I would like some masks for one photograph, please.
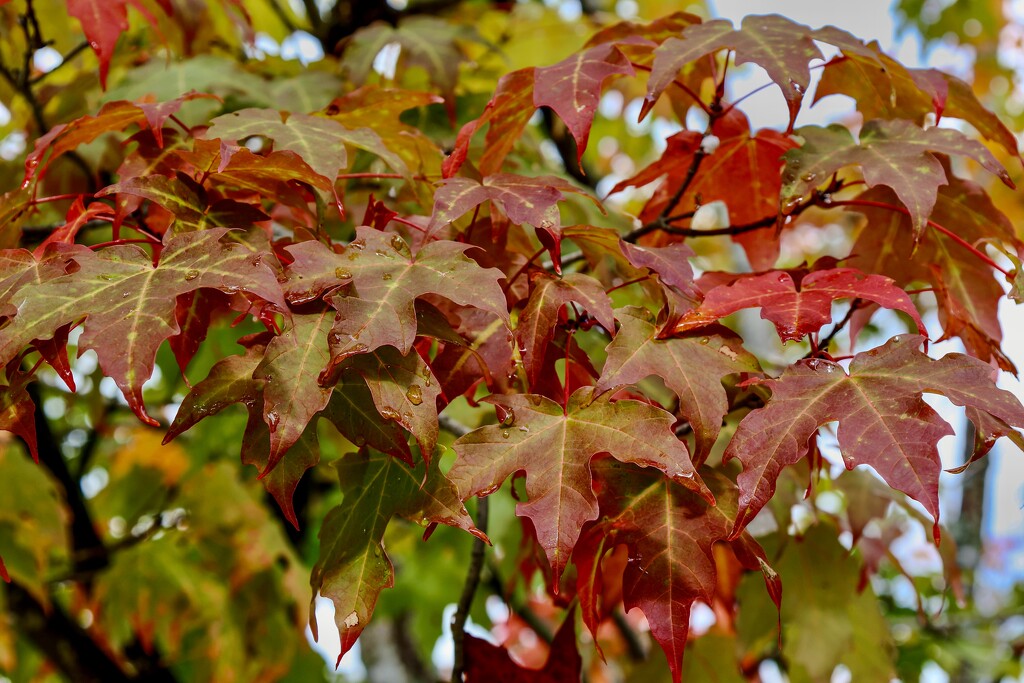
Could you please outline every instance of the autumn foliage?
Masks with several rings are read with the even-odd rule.
[[[58,671],[75,680],[293,680],[317,670],[301,636],[306,620],[317,637],[316,597],[332,601],[343,656],[371,626],[380,600],[388,618],[423,618],[418,634],[441,635],[440,606],[457,602],[455,676],[466,680],[567,681],[588,669],[592,680],[656,680],[667,661],[670,680],[703,681],[700,662],[714,661],[726,680],[752,680],[763,659],[779,661],[794,681],[825,681],[841,663],[860,681],[888,681],[898,668],[870,582],[895,535],[864,532],[899,514],[924,522],[947,562],[945,590],[957,587],[955,562],[939,517],[939,440],[955,431],[923,397],[936,394],[965,409],[973,428],[972,461],[1024,425],[1024,406],[994,383],[997,369],[1011,370],[995,309],[1005,293],[1019,301],[1024,244],[997,203],[1022,175],[1016,137],[961,79],[934,69],[911,69],[838,27],[810,28],[779,15],[748,16],[740,24],[679,12],[644,22],[591,16],[591,35],[553,62],[509,70],[522,5],[466,3],[463,16],[389,10],[335,41],[340,14],[302,15],[284,3],[152,0],[0,1],[0,97],[28,133],[27,147],[5,173],[0,209],[0,428],[18,436],[38,465],[30,465],[10,442],[0,454],[0,569],[9,585],[0,603],[32,618],[0,625],[0,670],[16,676]],[[762,68],[789,115],[781,130],[753,129],[730,79],[748,62]],[[552,644],[508,650],[464,633],[467,615],[487,626],[485,591],[511,608],[506,634],[524,619]],[[630,113],[665,130],[597,192],[597,181],[611,172],[594,146],[612,144]],[[328,54],[306,71],[253,51],[256,31],[283,37],[307,25]],[[845,502],[809,529],[790,527],[790,509],[823,490]],[[802,113],[829,95],[849,95],[856,108],[841,124],[801,125]],[[90,467],[74,433],[87,434],[111,484],[84,497],[78,480]],[[797,607],[820,593],[825,619],[861,619],[813,644],[816,626]],[[28,57],[54,40],[66,59],[52,74],[33,68]],[[717,623],[708,636],[689,633],[694,603],[711,607]],[[71,661],[38,643],[72,636],[89,642]],[[967,353],[929,356],[929,342],[957,338]],[[83,611],[91,622],[60,629],[55,616]],[[644,631],[665,654],[643,662]],[[608,114],[608,94],[641,107]],[[98,368],[91,375],[74,361],[88,352]],[[829,225],[844,239],[824,242]],[[50,500],[40,514],[30,496]]]

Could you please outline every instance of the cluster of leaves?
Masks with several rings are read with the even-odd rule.
[[[0,206],[0,357],[4,369],[0,423],[65,483],[33,381],[52,371],[73,392],[78,381],[67,351],[91,352],[141,422],[163,430],[166,445],[237,402],[246,410],[240,453],[291,525],[319,527],[309,624],[316,635],[315,598],[332,600],[344,655],[368,626],[383,590],[397,581],[385,544],[401,517],[432,531],[440,523],[476,537],[456,638],[455,677],[561,681],[580,673],[574,605],[597,643],[609,647],[603,628],[638,607],[677,681],[706,657],[737,660],[737,633],[750,636],[732,676],[778,654],[772,611],[781,609],[785,661],[794,680],[823,680],[841,662],[871,681],[894,673],[873,596],[835,536],[849,530],[867,572],[876,571],[888,548],[864,529],[904,495],[925,507],[940,541],[937,442],[953,430],[922,397],[936,393],[965,408],[976,433],[973,460],[1024,425],[1024,406],[994,385],[995,368],[1014,369],[1002,350],[996,309],[1006,281],[1019,300],[1023,279],[996,262],[988,247],[1019,263],[1024,245],[987,193],[990,178],[1012,187],[1020,171],[1016,138],[961,80],[935,70],[911,70],[835,26],[813,29],[776,15],[746,17],[740,26],[679,12],[648,23],[610,22],[560,62],[506,72],[485,35],[432,16],[373,24],[346,38],[337,68],[272,79],[212,54],[168,64],[118,49],[138,21],[172,53],[202,53],[222,34],[244,41],[264,18],[247,15],[249,3],[70,0],[52,12],[79,21],[88,48],[69,47],[64,60],[94,58],[100,86],[113,85],[101,107],[50,127],[47,118],[64,113],[55,94],[44,108],[30,66],[5,66],[41,47],[40,6],[0,1],[0,25],[20,37],[0,48],[3,97],[33,114],[37,134]],[[288,625],[249,611],[251,598],[290,578],[300,562],[223,461],[191,475],[165,462],[152,465],[186,517],[221,529],[193,550],[175,541],[180,519],[150,521],[123,555],[99,537],[92,544],[115,558],[73,598],[99,611],[104,650],[161,652],[175,669],[227,681],[216,652],[193,644],[205,610],[226,610],[264,637]],[[501,648],[462,635],[489,543],[501,533],[517,538],[516,573],[544,587],[553,619],[563,619],[546,669],[524,673]],[[673,133],[660,156],[613,187],[626,201],[602,203],[586,172],[603,92],[643,98],[640,116],[685,122],[695,109],[706,125]],[[796,481],[823,469],[818,430],[832,423],[847,472],[829,481],[849,504],[794,545],[784,541]],[[0,505],[4,578],[32,589],[6,598],[49,602],[38,571],[55,560],[25,551],[34,532],[20,521],[29,486]],[[727,86],[730,71],[748,62],[762,67],[787,104],[788,130],[754,130]],[[844,252],[792,264],[779,257],[789,236],[837,221],[856,236]],[[797,126],[813,66],[823,72],[814,97],[852,96],[864,125]],[[294,497],[327,453],[341,483],[336,505],[317,517]],[[172,411],[144,388],[167,347],[183,377],[198,375]],[[788,584],[822,595],[821,608],[846,625],[824,649],[814,622],[781,596]],[[839,331],[849,328],[850,349],[883,308],[901,333],[853,356],[839,354]],[[207,604],[208,567],[224,546],[246,555],[246,567]],[[691,610],[696,602],[715,607],[722,633],[695,641],[707,651],[686,659]],[[753,307],[798,354],[782,364],[762,353],[765,333],[733,315]],[[516,495],[517,530],[487,534],[485,500]],[[968,353],[929,358],[923,312],[938,310],[932,339],[959,338]],[[492,93],[473,99],[466,59],[498,78]],[[728,219],[710,229],[697,219],[713,202],[725,203]],[[783,530],[759,541],[746,528],[760,514]],[[381,78],[374,66],[383,48],[399,53],[393,76]],[[31,221],[66,204],[60,223],[44,231]],[[10,470],[43,490],[47,485],[7,454]],[[970,124],[990,146],[940,122],[953,118]],[[536,144],[545,128],[561,155],[555,163]],[[301,20],[272,2],[283,35]],[[89,569],[76,534],[71,570]],[[741,580],[747,571],[764,579],[760,597]],[[744,255],[721,271],[733,241]],[[259,672],[268,681],[290,672],[283,666]],[[117,654],[113,665],[140,667],[128,654]],[[150,447],[159,461],[177,444]],[[870,465],[887,486],[857,469]],[[488,20],[506,11],[477,7]],[[478,500],[476,523],[465,505]]]

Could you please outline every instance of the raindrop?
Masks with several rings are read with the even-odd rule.
[[[413,384],[407,389],[406,396],[410,403],[414,405],[420,405],[423,401],[422,389],[418,384]]]
[[[903,339],[899,336],[896,336],[892,338],[893,343],[900,343],[902,340]]]
[[[793,89],[797,94],[802,95],[805,93],[805,87],[799,83],[798,83],[790,79],[790,84]]]
[[[109,274],[99,274],[98,278],[105,281],[112,281],[116,279],[117,279],[115,275]]]
[[[502,431],[502,437],[506,439],[510,438],[510,431],[509,429],[505,429],[503,430]]]
[[[411,253],[408,244],[398,235],[393,235],[391,238],[390,243],[393,249],[398,253],[406,257],[411,257]]]
[[[288,282],[288,277],[283,274],[279,274],[276,279],[279,284],[283,284]]]
[[[262,253],[253,256],[250,260],[251,265],[255,267],[260,265],[262,261],[263,255]]]
[[[186,272],[185,277],[185,281],[190,281],[194,280],[199,277],[200,273],[197,269],[191,269]]]
[[[700,345],[705,345],[709,344],[710,340],[708,337],[702,337],[699,341]]]
[[[382,280],[387,281],[391,280],[392,278],[392,274],[387,272],[382,274]]]
[[[275,432],[279,424],[280,420],[280,415],[275,411],[271,411],[266,414],[266,421],[270,431]]]
[[[508,407],[499,404],[495,405],[496,415],[499,421],[499,424],[503,427],[508,427],[514,424],[516,418],[514,408]]]
[[[386,419],[397,421],[401,420],[401,415],[398,411],[393,408],[389,406],[385,406],[379,410],[382,417]]]
[[[124,291],[122,294],[122,298],[127,298],[132,294],[128,291]]]
[[[352,276],[350,272],[340,267],[335,269],[335,274],[336,278],[341,279],[350,279]]]
[[[801,176],[801,180],[808,183],[813,182],[817,177],[815,173],[811,172],[807,172]]]
[[[355,240],[349,244],[349,247],[359,251],[363,250],[365,247],[365,242],[362,240]]]

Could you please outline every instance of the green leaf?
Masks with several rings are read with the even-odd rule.
[[[316,639],[318,635],[314,606],[317,594],[334,601],[337,627],[341,633],[341,656],[351,648],[371,617],[380,591],[392,586],[394,570],[381,542],[386,528],[394,516],[401,516],[423,525],[441,523],[463,529],[482,539],[487,537],[474,527],[454,487],[439,470],[435,460],[425,471],[422,464],[413,469],[390,456],[364,449],[357,453],[350,453],[334,463],[344,494],[343,502],[328,513],[320,532],[320,555],[310,578],[313,595],[310,610],[310,627]]]

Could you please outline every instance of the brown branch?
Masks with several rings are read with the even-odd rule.
[[[49,661],[73,683],[128,683],[133,680],[120,667],[58,604],[53,603],[47,608],[42,605],[26,590],[14,582],[5,587],[8,612],[18,632],[43,653]]]

